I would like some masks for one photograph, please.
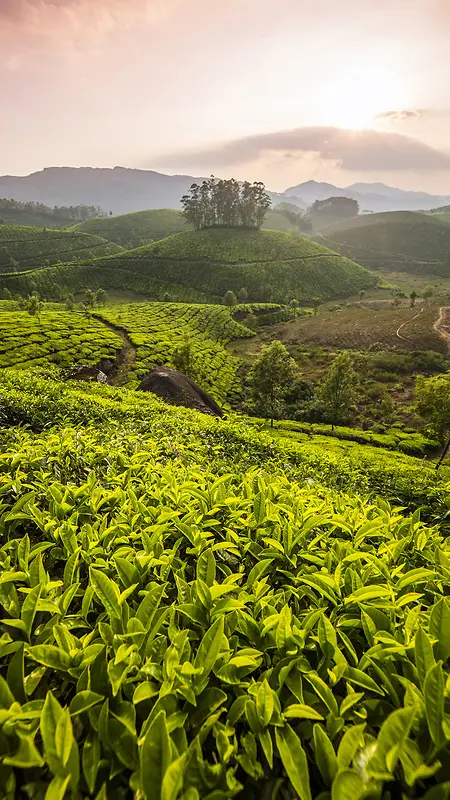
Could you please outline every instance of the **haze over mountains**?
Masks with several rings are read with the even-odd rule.
[[[118,214],[156,208],[180,208],[180,199],[194,181],[202,181],[201,177],[186,175],[169,175],[150,170],[129,169],[124,167],[104,168],[83,167],[79,168],[59,167],[50,167],[27,176],[0,176],[0,196],[17,200],[39,202],[49,206],[86,204],[99,206],[106,211]],[[382,183],[356,183],[344,188],[328,183],[311,180],[291,187],[281,193],[269,192],[274,204],[287,200],[294,203],[301,209],[305,209],[315,201],[332,196],[346,196],[359,202],[361,211],[427,210],[444,205],[450,204],[450,195],[433,195],[418,191],[408,191],[387,186]]]

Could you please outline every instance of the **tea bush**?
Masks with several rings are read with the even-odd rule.
[[[16,225],[1,225],[0,230],[0,273],[11,271],[12,262],[15,262],[15,271],[25,270],[48,263],[54,264],[58,261],[71,261],[77,258],[92,258],[113,255],[121,252],[122,248],[102,238],[81,232],[67,231]]]
[[[25,311],[9,310],[5,303],[0,310],[0,368],[14,366],[22,368],[52,363],[62,366],[70,366],[74,364],[95,364],[102,358],[114,359],[122,346],[118,337],[102,323],[81,312],[72,312],[43,310],[39,316],[31,316]]]
[[[0,603],[2,610],[0,645],[0,772],[3,798],[137,798],[141,800],[226,800],[231,797],[334,800],[446,798],[450,786],[448,704],[450,640],[450,546],[440,527],[422,523],[418,509],[411,515],[386,499],[357,495],[368,487],[369,460],[352,461],[272,439],[239,421],[217,421],[131,391],[62,384],[51,378],[7,370],[0,375],[0,412],[4,446],[0,455]],[[425,496],[445,509],[450,497],[449,470],[440,478],[415,459],[377,451],[378,490],[384,465],[384,495],[392,498],[409,485],[417,507]],[[350,494],[333,491],[322,484],[346,480]],[[39,433],[10,425],[33,422]]]

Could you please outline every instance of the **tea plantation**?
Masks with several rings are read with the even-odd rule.
[[[136,358],[130,378],[132,386],[155,366],[165,364],[176,366],[176,351],[184,344],[189,343],[189,372],[191,377],[221,402],[225,399],[234,382],[238,361],[227,352],[224,345],[233,338],[252,336],[251,331],[234,321],[228,308],[211,305],[192,305],[172,303],[154,303],[148,304],[132,303],[98,311],[98,316],[126,330],[137,350]],[[186,372],[188,365],[183,365]]]
[[[182,212],[172,209],[151,209],[122,215],[91,219],[75,226],[71,230],[94,234],[129,249],[134,248],[185,230],[190,227],[184,218]]]
[[[69,367],[75,364],[96,364],[102,357],[114,360],[122,345],[118,337],[102,323],[82,313],[44,310],[38,316],[31,316],[25,311],[8,311],[3,308],[9,304],[0,304],[0,368],[15,366],[25,369],[34,366],[53,363],[59,366]]]
[[[218,302],[229,289],[237,293],[245,287],[250,301],[286,303],[293,299],[308,302],[315,296],[325,299],[347,296],[376,285],[377,278],[359,265],[307,239],[277,231],[253,231],[242,229],[214,229],[201,231],[186,231],[132,250],[124,250],[111,242],[106,247],[113,248],[102,257],[102,246],[95,252],[88,247],[96,241],[92,235],[73,231],[51,231],[41,235],[86,237],[85,256],[94,260],[80,263],[69,263],[30,270],[48,259],[48,254],[40,260],[22,255],[21,272],[14,271],[6,262],[0,277],[0,291],[6,289],[13,294],[25,294],[37,290],[43,299],[55,299],[69,292],[76,293],[88,288],[125,289],[144,294],[152,299],[163,300],[166,296],[177,302]],[[78,252],[66,254],[65,261],[73,261]]]
[[[242,229],[211,229],[180,233],[149,245],[106,259],[97,259],[94,264],[105,269],[105,280],[115,269],[163,281],[169,285],[189,287],[215,300],[222,297],[229,289],[237,293],[242,287],[246,288],[250,300],[284,302],[294,298],[307,301],[316,295],[325,298],[349,295],[376,284],[376,277],[355,263],[307,239],[276,231],[253,231]]]
[[[62,384],[50,375],[4,369],[0,374],[0,492],[1,560],[0,715],[1,791],[4,798],[139,798],[173,800],[226,800],[233,797],[338,800],[448,797],[450,736],[448,713],[450,634],[448,521],[450,469],[437,474],[431,464],[381,450],[350,457],[260,433],[237,419],[215,420],[191,411],[171,408],[151,395],[91,385]]]
[[[112,255],[121,251],[120,247],[99,237],[77,232],[65,231],[25,226],[0,224],[0,273],[23,271],[47,264],[54,264],[58,261],[71,261],[79,258],[90,259],[97,257]]]
[[[343,223],[335,230],[326,233],[323,243],[369,267],[403,270],[412,273],[449,277],[450,269],[448,256],[450,245],[450,228],[447,222],[436,215],[407,211],[360,215],[350,222]]]
[[[138,247],[180,232],[186,231],[191,228],[181,212],[173,209],[152,209],[144,211],[135,212],[118,216],[94,218],[74,226],[72,230],[94,234],[129,249]],[[295,227],[284,214],[270,209],[267,213],[263,228],[269,230],[277,230],[290,233],[294,231]]]

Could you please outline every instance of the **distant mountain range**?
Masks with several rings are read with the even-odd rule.
[[[356,183],[346,187],[338,187],[332,184],[311,180],[289,188],[283,193],[290,201],[295,203],[301,208],[308,206],[316,200],[322,200],[332,196],[345,196],[357,200],[360,206],[360,211],[370,211],[427,210],[448,204],[450,196],[433,195],[423,192],[403,190],[388,186],[382,183]]]
[[[40,202],[48,206],[66,206],[83,204],[99,206],[107,212],[118,214],[156,208],[180,208],[180,199],[194,181],[201,181],[203,178],[184,175],[168,175],[149,170],[141,170],[116,167],[112,169],[84,167],[79,168],[51,167],[24,177],[12,176],[0,176],[0,197],[11,198],[16,200]],[[312,180],[291,187],[282,193],[269,192],[274,204],[287,200],[297,205],[299,209],[306,209],[313,201],[333,196],[345,196],[358,200],[361,211],[425,210],[450,204],[450,196],[431,195],[423,192],[407,191],[387,186],[381,183],[356,183],[345,188]]]

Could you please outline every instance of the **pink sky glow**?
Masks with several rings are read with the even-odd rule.
[[[343,185],[362,180],[450,194],[450,107],[447,94],[450,83],[450,3],[446,0],[235,0],[85,0],[0,0],[0,174],[26,174],[50,166],[121,166],[194,174],[215,174],[262,180],[276,190],[313,178]]]

